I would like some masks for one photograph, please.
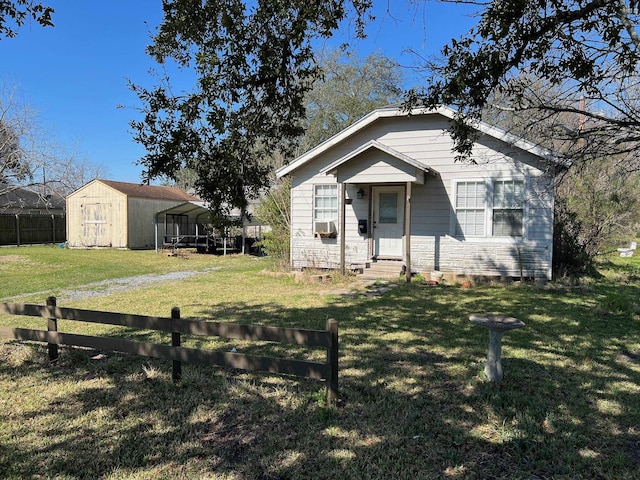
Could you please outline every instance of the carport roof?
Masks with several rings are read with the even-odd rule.
[[[190,201],[166,209],[158,212],[154,215],[156,220],[162,215],[187,215],[190,219],[194,219],[203,223],[210,221],[210,212],[207,202],[199,201]],[[256,219],[249,220],[245,218],[243,223],[246,225],[259,225],[260,223],[254,220]],[[238,209],[234,209],[229,217],[238,219],[240,214]]]
[[[197,218],[203,215],[209,215],[210,212],[208,208],[206,203],[201,201],[190,201],[166,209],[158,212],[155,215],[156,219],[161,215],[169,214],[178,215],[187,215],[191,218]]]

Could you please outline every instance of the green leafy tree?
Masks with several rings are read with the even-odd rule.
[[[164,16],[148,52],[160,65],[173,60],[178,67],[195,72],[196,81],[192,91],[174,95],[167,77],[151,90],[138,85],[131,86],[142,101],[143,120],[131,122],[135,139],[146,148],[147,154],[140,160],[150,178],[164,175],[172,179],[184,166],[197,172],[196,188],[199,195],[210,202],[216,216],[223,220],[234,207],[246,212],[247,198],[256,197],[268,183],[271,166],[267,160],[276,150],[288,155],[294,150],[296,140],[303,132],[302,121],[305,115],[305,97],[320,74],[313,55],[312,41],[317,38],[328,37],[348,14],[344,1],[311,2],[307,0],[262,0],[255,2],[236,0],[165,0],[163,4]],[[361,25],[370,0],[353,0],[349,3]]]
[[[44,5],[40,2],[29,0],[0,0],[0,39],[3,37],[11,38],[17,36],[17,30],[29,19],[33,20],[42,26],[53,26],[52,16],[55,11],[52,7]]]
[[[353,14],[358,35],[363,35],[372,0],[337,0],[326,2],[259,0],[252,2],[237,0],[168,0],[163,3],[164,19],[148,51],[160,64],[174,60],[178,66],[195,72],[196,84],[192,91],[174,94],[167,79],[151,90],[134,86],[143,103],[143,119],[133,124],[136,139],[148,149],[142,161],[149,176],[173,176],[185,165],[196,172],[198,193],[222,213],[233,207],[245,208],[247,196],[255,196],[267,184],[271,158],[276,150],[288,159],[303,131],[307,95],[322,73],[313,54],[313,40],[330,36],[344,19]],[[554,143],[563,142],[562,154],[575,163],[614,159],[626,172],[639,169],[640,121],[638,95],[638,0],[494,0],[478,3],[480,21],[469,33],[445,46],[442,61],[428,65],[431,70],[424,91],[411,91],[406,104],[451,105],[461,112],[453,123],[454,149],[460,159],[471,159],[475,137],[474,122],[483,118],[492,99],[502,96],[511,100],[509,107],[523,119],[541,119],[557,128]],[[562,92],[561,101],[541,92],[529,78]],[[523,123],[518,128],[525,133],[536,125]],[[569,114],[574,123],[564,121]]]
[[[568,193],[563,196],[567,201],[572,210],[578,213],[582,226],[579,238],[589,255],[594,255],[609,245],[634,238],[637,231],[637,226],[640,219],[640,176],[634,173],[630,175],[609,159],[604,159],[600,162],[592,162],[576,174],[570,177],[562,187],[568,189]]]
[[[403,99],[404,91],[401,87],[403,79],[402,71],[392,60],[378,53],[373,53],[365,57],[360,57],[352,51],[335,50],[319,55],[317,60],[321,68],[322,76],[314,85],[305,98],[306,106],[306,118],[303,123],[305,130],[300,146],[300,151],[305,151],[322,142],[376,108],[390,104],[399,102]]]
[[[305,151],[322,142],[374,109],[400,100],[402,92],[399,86],[401,82],[401,73],[397,66],[387,58],[379,54],[372,54],[363,59],[352,53],[336,50],[320,56],[322,75],[306,98],[307,117],[304,122],[305,133],[300,142],[300,150]],[[255,214],[262,223],[271,226],[272,231],[266,234],[263,245],[268,254],[284,264],[289,260],[290,230],[290,195],[291,185],[289,179],[283,179],[274,183]],[[277,155],[273,160],[273,166],[281,166],[286,159]]]
[[[640,117],[638,113],[638,76],[640,39],[637,31],[639,2],[635,0],[494,0],[484,4],[478,24],[465,36],[451,41],[442,51],[444,60],[430,64],[432,74],[425,91],[413,91],[410,100],[432,106],[443,104],[454,106],[461,113],[452,128],[458,158],[470,160],[475,136],[472,124],[483,117],[490,102],[496,95],[511,98],[513,110],[537,118],[552,118],[557,115],[571,113],[584,119],[575,129],[563,131],[563,136],[574,146],[564,152],[571,160],[588,161],[606,156],[615,156],[631,170],[640,168],[638,149],[640,138]],[[537,90],[531,88],[531,77],[563,92],[562,103],[537,94]]]
[[[264,233],[264,238],[261,243],[267,254],[272,257],[279,265],[284,265],[289,261],[291,213],[290,202],[291,182],[289,177],[278,181],[278,183],[274,184],[259,204],[254,213],[255,217],[262,223],[270,227],[270,231]]]

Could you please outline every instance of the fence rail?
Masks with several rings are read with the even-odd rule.
[[[46,243],[60,243],[66,241],[66,219],[65,215],[48,214],[14,214],[0,213],[0,245],[19,245]]]
[[[248,371],[259,371],[292,375],[326,381],[327,402],[335,402],[338,397],[338,325],[335,319],[327,319],[326,330],[313,330],[199,321],[180,318],[180,308],[174,307],[171,312],[171,317],[158,317],[57,307],[55,297],[48,297],[46,306],[28,304],[0,303],[0,314],[48,318],[47,330],[40,330],[6,327],[0,327],[0,338],[48,342],[49,360],[53,362],[58,359],[58,345],[78,346],[172,360],[174,381],[180,381],[182,373],[181,362],[200,363],[231,367]],[[301,360],[267,357],[238,353],[181,347],[182,334],[187,334],[257,341],[267,341],[326,348],[328,360],[324,363]],[[122,326],[139,329],[168,332],[172,334],[171,345],[165,345],[128,340],[120,338],[100,337],[58,332],[57,320],[68,320]]]

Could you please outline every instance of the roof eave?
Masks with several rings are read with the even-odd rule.
[[[450,120],[454,119],[458,113],[453,109],[444,105],[434,109],[422,107],[410,109],[405,109],[399,106],[391,106],[374,110],[351,125],[295,159],[290,163],[279,168],[275,174],[279,178],[289,174],[309,161],[367,126],[380,118],[401,117],[430,114],[439,114]],[[478,131],[537,156],[547,161],[560,165],[566,166],[566,162],[562,161],[559,156],[552,151],[527,140],[509,133],[504,130],[490,125],[484,122],[478,122],[472,125]]]

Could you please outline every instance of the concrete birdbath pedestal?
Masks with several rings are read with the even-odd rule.
[[[503,371],[501,361],[501,342],[503,334],[507,331],[524,327],[525,323],[518,319],[504,315],[488,314],[472,314],[469,318],[470,321],[483,327],[488,329],[490,337],[489,348],[486,365],[485,364],[484,372],[490,382],[500,382],[503,376]]]

